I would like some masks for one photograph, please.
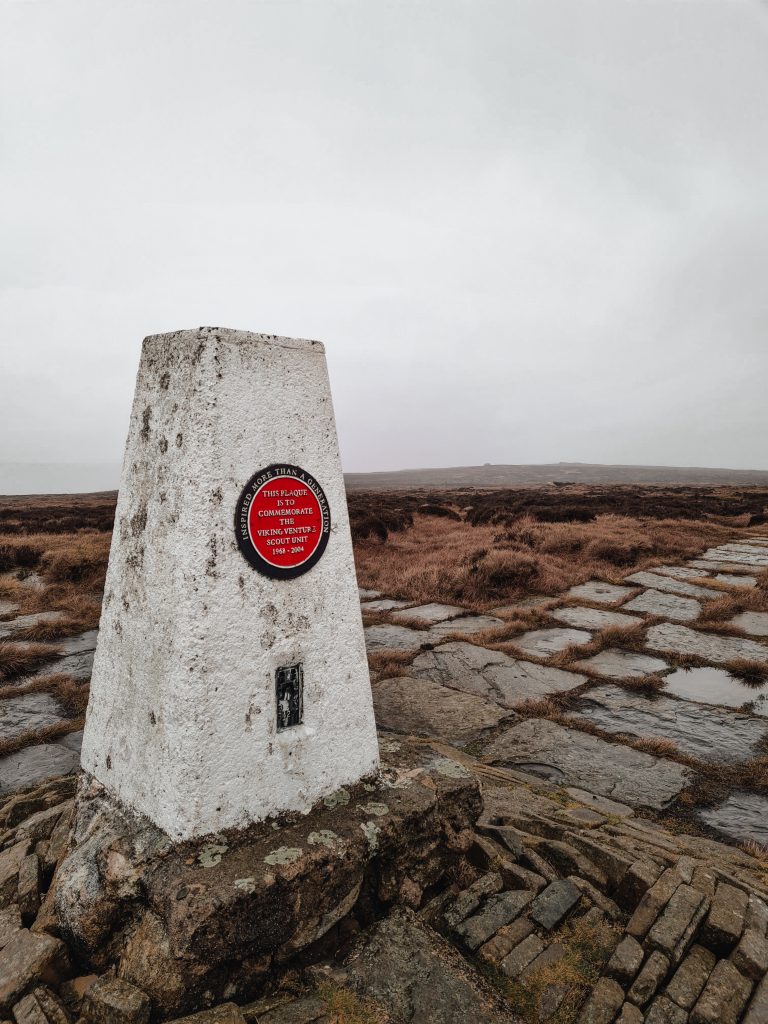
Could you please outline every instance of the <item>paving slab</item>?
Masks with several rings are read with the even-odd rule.
[[[625,578],[644,587],[661,591],[704,600],[720,596],[717,591],[690,583],[686,581],[647,571],[639,571]]]
[[[0,622],[0,640],[5,640],[11,638],[15,634],[22,630],[41,624],[53,623],[62,618],[63,613],[59,611],[52,611],[50,612],[40,612],[16,617],[16,618]]]
[[[580,669],[588,669],[601,676],[618,679],[625,678],[636,678],[666,671],[669,667],[667,663],[658,658],[632,651],[625,651],[618,648],[606,648],[594,656],[573,663],[574,667]]]
[[[677,669],[664,678],[664,691],[683,699],[709,705],[721,705],[748,710],[753,714],[768,716],[768,681],[757,687],[746,683],[722,669],[709,666]]]
[[[693,621],[698,617],[701,611],[701,605],[697,599],[674,594],[667,593],[653,589],[648,589],[639,594],[623,607],[645,614],[671,619],[677,621]]]
[[[417,650],[423,645],[430,642],[434,639],[428,630],[417,630],[398,624],[381,623],[366,627],[364,631],[366,647],[368,651],[379,651],[383,650],[404,651]]]
[[[366,600],[374,600],[382,597],[383,595],[378,591],[359,587],[358,591],[361,601]]]
[[[734,841],[752,840],[763,845],[768,845],[768,797],[740,790],[734,792],[723,802],[713,807],[699,810],[698,816],[703,822]]]
[[[632,626],[641,624],[641,620],[637,617],[620,612],[579,606],[557,608],[550,612],[551,617],[570,626],[590,630],[590,629],[599,630],[613,626]]]
[[[645,645],[648,649],[682,655],[694,655],[716,663],[723,663],[740,659],[752,659],[763,662],[768,662],[768,647],[755,640],[733,637],[693,630],[683,625],[668,623],[662,623],[649,628]]]
[[[0,738],[7,739],[19,736],[26,732],[40,729],[59,724],[67,719],[59,704],[51,694],[43,692],[32,692],[0,701]]]
[[[381,612],[390,611],[396,609],[401,609],[410,603],[404,601],[386,598],[379,598],[381,599],[367,600],[362,602],[361,607],[364,611],[375,612]]]
[[[501,722],[514,716],[512,712],[479,696],[448,688],[427,678],[416,678],[405,676],[379,680],[372,688],[377,727],[407,734],[440,738],[460,747],[482,739]]]
[[[450,642],[419,654],[410,667],[409,673],[419,679],[428,679],[443,686],[479,696],[503,707],[512,708],[522,701],[572,689],[586,683],[586,678],[575,673],[514,658],[504,653],[461,642]]]
[[[751,612],[747,611],[737,615],[730,620],[730,624],[738,627],[754,636],[764,637],[768,637],[768,612]]]
[[[707,569],[690,565],[686,566],[670,565],[661,565],[653,568],[653,572],[672,577],[684,580],[700,578],[705,578],[709,575]]]
[[[511,602],[490,609],[489,614],[496,615],[513,614],[522,609],[533,609],[541,607],[552,601],[553,597],[549,595],[530,595]]]
[[[616,604],[635,592],[635,588],[606,583],[601,581],[587,581],[589,582],[571,587],[568,592],[568,596],[601,604]]]
[[[391,619],[395,621],[414,619],[430,624],[441,622],[467,614],[467,610],[461,607],[433,602],[404,610],[392,612]]]
[[[758,551],[753,552],[734,549],[710,549],[703,554],[702,560],[712,562],[730,562],[737,565],[752,567],[768,567],[768,552]]]
[[[435,637],[442,637],[454,634],[459,635],[473,635],[491,629],[496,629],[505,625],[504,620],[490,615],[479,615],[477,616],[468,616],[435,623],[432,627],[431,631]]]
[[[671,740],[681,750],[705,761],[739,763],[757,756],[760,745],[768,733],[768,724],[761,719],[661,696],[650,697],[614,686],[602,686],[591,690],[576,702],[566,717],[584,719],[607,732],[635,738],[657,738]]]
[[[736,574],[746,574],[750,571],[749,568],[743,565],[720,561],[714,562],[708,559],[695,559],[688,562],[687,564],[694,567],[706,569],[710,573],[721,571]]]
[[[732,586],[746,588],[754,588],[757,584],[757,578],[749,575],[738,575],[727,573],[717,573],[714,577],[715,580]]]
[[[549,657],[573,645],[585,645],[591,641],[592,635],[584,630],[569,628],[554,627],[529,631],[517,637],[513,638],[510,642],[523,653],[544,658]]]
[[[615,743],[542,719],[527,719],[504,730],[485,752],[484,761],[516,767],[567,786],[576,786],[631,806],[645,806],[660,810],[666,807],[694,778],[693,772],[680,764]]]
[[[60,740],[55,743],[41,744],[25,748],[15,753],[0,758],[0,794],[7,794],[36,785],[50,778],[70,774],[79,768],[80,755],[79,748],[75,750]]]

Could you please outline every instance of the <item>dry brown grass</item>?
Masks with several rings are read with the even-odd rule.
[[[65,735],[83,728],[84,724],[84,717],[79,717],[58,724],[22,733],[16,736],[0,740],[0,757],[15,753],[24,748],[49,742]]]
[[[604,514],[591,523],[543,523],[526,516],[502,530],[492,525],[472,526],[467,522],[414,515],[413,523],[384,542],[368,538],[356,540],[355,551],[360,585],[409,601],[453,601],[478,610],[530,593],[553,595],[595,577],[618,583],[627,572],[667,561],[693,558],[707,546],[733,537],[733,528],[695,520],[654,520]]]
[[[408,667],[418,654],[418,650],[408,652],[386,651],[368,653],[368,663],[371,674],[381,679],[408,675]]]
[[[58,701],[66,715],[73,718],[84,714],[87,706],[89,691],[88,684],[79,682],[69,675],[64,673],[53,673],[36,679],[26,684],[0,688],[0,701],[30,693],[43,692],[48,692]]]
[[[26,672],[30,672],[49,661],[53,660],[60,652],[57,647],[43,643],[24,644],[9,642],[0,642],[0,679],[8,679]]]

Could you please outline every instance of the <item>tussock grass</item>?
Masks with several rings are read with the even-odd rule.
[[[330,982],[321,982],[318,986],[317,992],[325,1004],[328,1018],[330,1024],[387,1024],[390,1018],[386,1011],[371,1000],[362,998],[350,990]]]
[[[0,688],[0,701],[30,693],[43,692],[48,692],[58,701],[65,713],[70,717],[77,717],[85,713],[89,694],[89,684],[79,682],[69,675],[64,673],[53,673],[36,679],[28,683],[16,686],[9,686]]]
[[[27,644],[12,642],[0,642],[0,680],[8,679],[21,674],[31,672],[43,664],[54,659],[60,652],[59,648],[48,644],[36,643]]]
[[[15,753],[24,748],[49,742],[83,728],[85,720],[83,716],[57,724],[35,730],[30,730],[13,737],[0,740],[0,757]]]

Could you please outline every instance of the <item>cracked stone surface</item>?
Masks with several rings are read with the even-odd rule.
[[[699,578],[706,578],[708,574],[707,570],[700,567],[668,565],[662,565],[654,568],[654,572],[684,580]]]
[[[740,763],[757,755],[759,746],[768,732],[768,723],[760,719],[661,696],[650,697],[612,686],[593,688],[577,702],[567,716],[585,719],[605,731],[635,738],[659,738],[672,740],[680,750],[707,761]]]
[[[641,571],[628,576],[626,580],[634,582],[644,587],[666,592],[699,599],[713,599],[721,595],[718,592],[681,580],[647,571]]]
[[[589,582],[571,587],[568,592],[569,596],[602,604],[616,604],[635,592],[635,588],[606,583],[601,581],[589,581]]]
[[[745,791],[736,791],[720,804],[714,807],[701,809],[697,815],[704,823],[736,841],[752,840],[764,845],[768,845],[768,798]]]
[[[360,606],[364,611],[379,612],[390,611],[396,609],[400,609],[406,606],[409,602],[386,598],[363,601]]]
[[[434,602],[392,613],[391,617],[393,621],[416,619],[430,624],[452,619],[465,614],[466,610],[460,607]]]
[[[18,736],[30,730],[36,730],[58,724],[66,719],[57,701],[47,692],[32,692],[0,701],[0,738],[6,739]]]
[[[391,650],[398,650],[402,651],[415,650],[432,640],[429,631],[417,630],[398,624],[381,623],[364,628],[366,647],[368,651]]]
[[[571,672],[516,659],[507,654],[460,642],[451,642],[421,653],[414,660],[410,669],[411,674],[420,679],[429,679],[436,683],[490,700],[499,705],[510,708],[527,699],[565,691],[581,685],[586,681],[585,677]]]
[[[757,687],[746,684],[723,669],[706,666],[702,667],[677,669],[664,678],[665,691],[685,700],[741,708],[747,705],[753,714],[768,715],[768,682]]]
[[[483,738],[502,721],[513,716],[511,712],[479,696],[443,686],[428,678],[397,677],[378,681],[372,686],[375,715],[378,727],[402,733],[442,738],[460,747]]]
[[[646,614],[668,618],[678,621],[694,621],[701,612],[701,604],[694,598],[685,597],[675,594],[666,593],[653,589],[647,589],[625,605],[626,608]]]
[[[640,620],[634,616],[615,611],[578,606],[558,608],[550,613],[551,617],[568,625],[579,628],[600,630],[612,626],[631,626],[639,624]]]
[[[768,662],[768,647],[754,640],[702,632],[691,629],[685,626],[668,623],[661,623],[649,629],[646,639],[646,645],[649,649],[685,655],[694,655],[716,663],[723,663],[733,660],[745,658]]]
[[[81,732],[68,737],[63,738],[55,743],[41,744],[25,748],[15,753],[0,758],[0,794],[11,793],[40,783],[52,777],[65,775],[78,769],[80,758],[79,747],[72,749],[82,737]],[[70,745],[65,744],[64,739],[70,740]]]
[[[768,637],[768,612],[744,612],[737,615],[730,620],[731,624],[740,628],[754,636]]]
[[[493,616],[484,615],[480,616],[468,616],[435,623],[431,631],[435,637],[441,637],[453,634],[464,635],[472,635],[490,629],[498,628],[505,625],[504,620]]]
[[[754,588],[757,584],[757,577],[746,575],[737,575],[729,573],[717,573],[714,577],[715,580],[732,586],[748,588]]]
[[[591,657],[574,663],[574,667],[591,670],[599,675],[611,678],[634,678],[666,671],[669,666],[663,660],[633,651],[625,651],[618,648],[608,648]]]
[[[690,769],[671,761],[657,757],[574,730],[543,719],[528,719],[505,730],[486,750],[484,759],[491,763],[516,767],[566,785],[575,786],[630,805],[664,809],[695,777]]]
[[[527,632],[518,637],[513,638],[510,642],[523,653],[545,658],[557,653],[573,645],[583,645],[589,643],[592,638],[590,633],[581,629],[555,627],[536,630]]]

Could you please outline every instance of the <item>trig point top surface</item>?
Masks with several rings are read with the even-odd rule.
[[[376,771],[378,753],[344,488],[323,345],[316,342],[213,327],[147,337],[143,347],[123,468],[82,752],[82,766],[129,806],[147,816],[177,840],[247,825],[285,811],[306,811],[323,796]]]

